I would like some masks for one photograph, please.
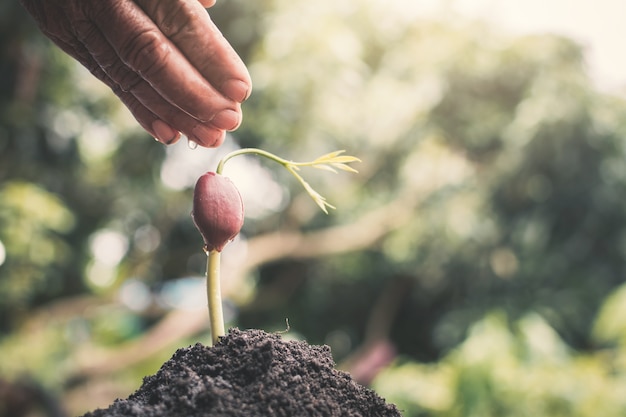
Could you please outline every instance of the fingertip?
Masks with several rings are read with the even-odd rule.
[[[180,132],[173,128],[171,126],[159,119],[153,121],[152,126],[151,126],[156,140],[165,144],[172,144],[176,142],[180,137]]]
[[[215,140],[211,146],[215,148],[221,146],[225,140],[226,136],[226,132],[225,131],[221,131],[221,134],[215,138]]]
[[[232,131],[237,129],[241,123],[242,119],[241,112],[236,111],[231,109],[226,109],[217,113],[210,122],[212,126],[220,130],[228,131]]]
[[[220,146],[224,141],[226,132],[223,130],[205,126],[206,125],[197,125],[192,131],[188,138],[202,146],[209,148],[215,148]]]
[[[223,83],[221,88],[221,92],[228,98],[236,102],[241,103],[246,100],[249,96],[251,92],[251,87],[249,83],[242,80],[236,79],[230,79]]]
[[[209,8],[215,5],[216,4],[216,0],[199,0],[200,4],[205,8]]]

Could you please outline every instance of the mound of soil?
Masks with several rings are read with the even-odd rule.
[[[279,335],[271,334],[258,330],[245,330],[232,329],[213,347],[207,347],[200,344],[177,350],[155,375],[145,377],[142,386],[125,400],[117,400],[107,408],[87,413],[83,417],[178,417],[239,416],[401,416],[395,405],[387,403],[373,391],[354,382],[348,373],[336,370],[329,346],[311,346],[304,342],[283,340]]]

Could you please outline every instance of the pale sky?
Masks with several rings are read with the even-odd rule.
[[[432,12],[444,8],[472,17],[486,19],[508,32],[515,34],[542,33],[555,33],[573,38],[585,47],[590,73],[600,88],[610,91],[625,90],[626,84],[626,57],[624,43],[626,36],[626,0],[450,0],[446,1],[436,0],[415,0],[423,2],[424,7]]]

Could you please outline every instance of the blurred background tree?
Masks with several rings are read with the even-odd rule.
[[[234,0],[216,5],[211,15],[248,64],[256,90],[244,107],[244,123],[221,150],[187,149],[185,142],[166,148],[153,142],[103,86],[44,39],[17,4],[0,5],[1,32],[0,99],[0,377],[11,381],[25,374],[58,396],[73,415],[109,403],[117,396],[126,396],[180,346],[209,338],[201,288],[204,259],[200,238],[190,219],[192,185],[201,173],[214,167],[221,154],[237,146],[257,146],[295,160],[307,160],[339,148],[362,158],[357,177],[313,172],[304,175],[339,210],[324,216],[289,176],[253,158],[230,164],[225,172],[238,184],[248,209],[244,232],[224,253],[225,296],[231,325],[278,330],[289,317],[292,336],[330,345],[339,364],[402,408],[407,416],[590,415],[624,415],[624,357],[623,260],[626,253],[625,160],[626,106],[623,98],[598,92],[588,77],[581,46],[558,36],[510,37],[478,21],[424,19],[403,1],[308,2],[279,0],[255,3]]]

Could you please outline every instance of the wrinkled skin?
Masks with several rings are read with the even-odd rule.
[[[66,52],[80,62],[93,74],[108,85],[129,109],[141,126],[158,140],[167,144],[176,142],[182,133],[202,146],[215,147],[222,143],[226,132],[238,128],[242,117],[240,105],[251,93],[250,77],[244,64],[213,23],[204,7],[214,6],[214,0],[20,0],[25,7],[38,23],[42,32]]]
[[[237,236],[244,223],[244,208],[242,199],[238,190],[229,178],[213,172],[207,172],[200,177],[195,185],[192,216],[194,223],[202,235],[205,243],[205,250],[210,251],[214,250],[221,252],[225,245]]]

